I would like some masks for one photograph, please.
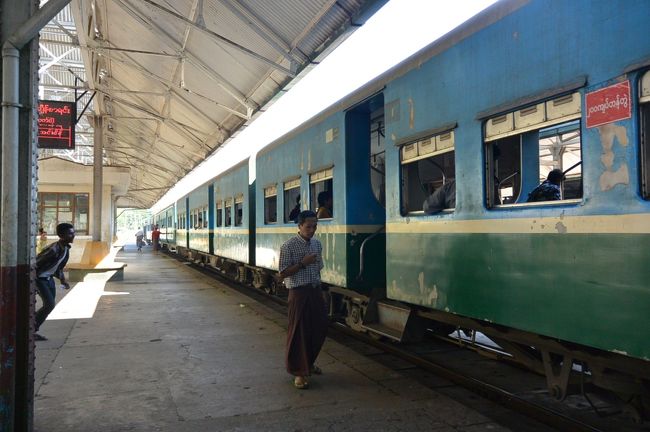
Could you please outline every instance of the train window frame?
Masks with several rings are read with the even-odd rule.
[[[650,70],[646,70],[639,81],[639,125],[640,129],[639,146],[640,182],[640,197],[645,200],[650,200]]]
[[[234,215],[234,226],[243,226],[244,199],[244,195],[241,193],[236,195],[234,201],[233,211]]]
[[[300,176],[286,181],[283,184],[283,207],[284,223],[294,223],[295,221],[290,218],[293,209],[297,206],[299,211],[301,208],[301,181]]]
[[[315,209],[314,211],[318,214],[318,195],[323,192],[327,192],[331,193],[332,201],[334,200],[333,179],[333,172],[334,168],[333,166],[323,169],[310,173],[310,208]],[[331,217],[327,218],[319,218],[319,220],[333,220],[335,213],[333,206],[331,210]]]
[[[429,196],[447,183],[455,180],[456,159],[455,144],[455,131],[447,126],[413,139],[407,139],[398,143],[400,160],[400,215],[405,216],[432,216],[453,213],[456,207],[445,208],[438,212],[430,214],[424,214],[424,204]],[[422,174],[428,175],[428,182],[422,181]],[[422,164],[429,161],[430,165]]]
[[[219,200],[216,205],[216,227],[222,227],[223,225],[223,217],[224,219],[223,210],[223,201]]]
[[[582,118],[582,94],[576,91],[568,94],[558,95],[485,119],[483,126],[483,142],[485,154],[485,200],[487,209],[493,209],[517,207],[563,205],[582,202],[584,194],[582,165],[584,136]],[[548,173],[554,168],[561,168],[566,178],[561,185],[561,200],[542,200],[528,202],[531,192],[546,180]],[[510,194],[504,199],[504,193]]]
[[[278,220],[277,215],[278,194],[277,193],[277,184],[267,186],[264,190],[264,224],[277,224]]]
[[[233,200],[232,198],[228,198],[224,204],[224,227],[228,227],[232,226],[232,216]]]

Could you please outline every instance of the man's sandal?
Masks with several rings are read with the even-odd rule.
[[[309,385],[307,381],[304,377],[295,377],[294,382],[294,387],[297,389],[307,389]]]

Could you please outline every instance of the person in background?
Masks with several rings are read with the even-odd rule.
[[[151,234],[153,246],[154,253],[158,253],[159,247],[159,242],[160,234],[159,226],[156,224]]]
[[[450,180],[434,191],[423,203],[423,209],[425,214],[435,214],[440,212],[445,209],[455,208],[455,200],[456,196],[455,185],[455,180]]]
[[[316,215],[318,219],[323,219],[332,218],[333,199],[332,195],[330,191],[323,191],[319,193],[317,198],[319,207]]]
[[[561,183],[564,179],[564,174],[561,170],[556,168],[550,171],[547,177],[547,179],[529,193],[527,200],[527,202],[533,202],[546,201],[561,200]]]
[[[301,198],[299,194],[296,198],[296,204],[294,208],[291,211],[288,217],[289,221],[297,222],[297,218],[300,212],[300,204]]]
[[[313,238],[317,228],[317,219],[314,211],[304,210],[298,216],[298,234],[288,240],[281,246],[279,262],[279,279],[284,281],[288,291],[288,331],[285,354],[287,372],[294,376],[294,386],[298,389],[308,389],[307,377],[313,374],[322,374],[321,369],[314,364],[327,335],[328,319],[321,284],[320,272],[323,267],[322,254],[322,245],[318,239]]]
[[[140,252],[142,252],[142,248],[144,244],[144,231],[141,229],[140,229],[135,233],[137,249]]]
[[[46,247],[48,239],[47,234],[43,227],[39,227],[39,235],[37,240],[36,249],[36,253],[38,254]]]
[[[56,230],[59,240],[45,247],[38,255],[36,261],[36,273],[37,277],[36,282],[37,291],[43,302],[42,307],[36,312],[35,337],[35,341],[43,341],[48,339],[38,333],[40,327],[55,307],[56,287],[53,277],[58,278],[65,289],[69,289],[70,285],[66,280],[63,270],[69,258],[69,250],[74,240],[75,232],[73,225],[66,223],[62,223],[57,226]]]

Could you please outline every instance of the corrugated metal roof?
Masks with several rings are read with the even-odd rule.
[[[359,24],[355,19],[371,7],[379,7],[385,0],[152,0],[74,0],[41,33],[41,93],[45,98],[73,100],[75,85],[78,91],[91,90],[80,101],[87,102],[95,91],[89,113],[104,116],[105,164],[132,166],[131,185],[123,202],[148,207],[154,204],[168,189],[232,136],[266,105],[344,31]],[[87,116],[83,116],[78,127],[77,150],[63,155],[81,163],[92,163],[93,130]]]

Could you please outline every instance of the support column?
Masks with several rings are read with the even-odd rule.
[[[28,432],[32,430],[33,408],[34,357],[32,336],[34,286],[31,279],[30,270],[34,241],[34,226],[31,218],[35,210],[33,183],[36,140],[33,133],[36,122],[36,88],[38,48],[33,40],[41,28],[55,16],[70,0],[51,0],[39,9],[36,0],[19,2],[0,0],[0,38],[3,42],[2,49],[2,118],[0,226],[1,247],[0,254],[0,431]]]
[[[103,117],[97,115],[94,120],[94,155],[93,178],[93,210],[92,233],[93,241],[101,241],[102,213],[103,189]]]

